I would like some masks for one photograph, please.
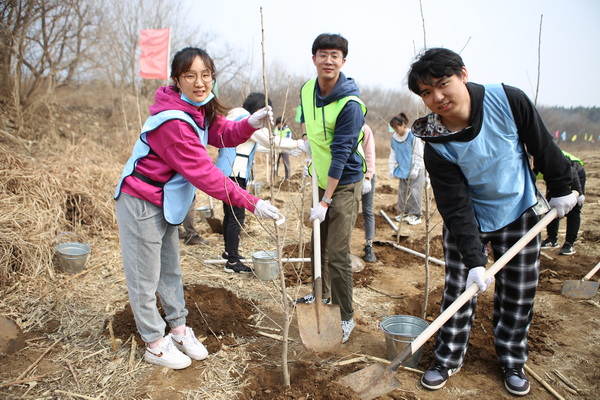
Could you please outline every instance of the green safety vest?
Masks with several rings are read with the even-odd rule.
[[[367,110],[365,105],[359,97],[354,95],[344,97],[326,105],[325,107],[316,107],[316,95],[315,91],[316,79],[312,79],[305,83],[301,90],[301,100],[307,137],[310,143],[313,161],[316,167],[319,186],[324,189],[326,189],[329,170],[332,158],[330,148],[335,132],[335,127],[337,118],[342,110],[349,101],[354,101],[360,104],[364,115],[366,115]],[[361,157],[363,166],[363,172],[366,172],[366,165],[364,153],[362,146],[364,135],[362,127],[359,134],[358,144],[355,150],[357,154]],[[312,175],[312,170],[310,167],[309,171]]]
[[[567,151],[562,150],[562,153],[570,160],[574,162],[576,162],[583,166],[584,164],[584,162],[582,160],[571,154],[566,152]]]

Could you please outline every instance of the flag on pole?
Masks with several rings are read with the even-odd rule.
[[[561,137],[562,141],[566,141],[566,131],[563,131],[561,135]]]
[[[558,139],[559,137],[559,132],[557,129],[555,133],[555,138]]]
[[[170,28],[163,29],[144,29],[140,31],[140,36],[139,43],[142,52],[138,60],[140,69],[140,76],[145,79],[168,79],[169,71],[169,64]]]
[[[571,141],[573,142],[577,140],[577,134],[576,134],[571,137]]]

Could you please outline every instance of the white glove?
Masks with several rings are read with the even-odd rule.
[[[467,277],[466,288],[470,288],[471,284],[476,283],[479,287],[477,294],[484,292],[487,288],[493,281],[495,277],[490,277],[484,281],[484,274],[486,270],[484,266],[475,267],[470,269]]]
[[[392,179],[394,178],[394,174],[393,171],[389,171],[388,176],[391,180]]]
[[[372,188],[372,185],[370,180],[368,179],[364,179],[363,182],[362,189],[362,193],[363,195],[368,193],[371,192]]]
[[[420,170],[416,168],[413,168],[410,173],[409,175],[409,179],[412,180],[416,179],[418,175]]]
[[[288,153],[289,154],[295,157],[297,157],[301,155],[303,151],[299,148],[295,148],[295,149],[287,151]]]
[[[306,165],[304,165],[303,168],[303,177],[305,177],[309,176],[308,166]]]
[[[576,205],[578,200],[576,196],[572,192],[568,195],[559,197],[554,197],[550,199],[549,204],[551,208],[556,208],[559,218],[563,217],[570,212],[572,208]]]
[[[581,207],[583,204],[585,200],[585,196],[583,194],[578,197],[577,198],[577,205]]]
[[[278,219],[278,215],[279,211],[277,207],[273,206],[269,201],[259,200],[256,204],[254,214],[256,216],[262,218]]]
[[[311,221],[315,221],[313,220],[318,219],[320,224],[324,221],[328,208],[323,206],[320,202],[319,203],[316,208],[311,208],[310,222]]]
[[[304,152],[308,154],[311,158],[312,156],[312,154],[310,146],[310,143],[307,139],[305,142],[304,140],[303,148]]]
[[[254,113],[248,117],[248,123],[256,129],[264,128],[268,126],[268,121],[270,121],[271,125],[274,125],[273,115],[271,106],[268,106],[258,110]]]
[[[425,179],[426,184],[426,188],[428,191],[431,187],[431,182],[429,177],[427,176]]]

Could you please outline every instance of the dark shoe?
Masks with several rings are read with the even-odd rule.
[[[367,262],[372,263],[377,261],[377,259],[375,255],[374,254],[373,249],[371,245],[366,245],[364,250],[365,252],[364,260]]]
[[[574,247],[573,244],[569,243],[570,242],[565,242],[561,249],[559,251],[559,255],[571,255],[575,253]]]
[[[557,248],[558,246],[558,242],[556,239],[552,239],[548,238],[544,240],[543,240],[541,244],[541,248],[543,249],[552,248]]]
[[[197,245],[201,244],[208,245],[211,243],[197,234],[194,234],[194,235],[188,237],[184,239],[184,244],[189,245]]]
[[[512,368],[507,368],[503,367],[502,369],[504,376],[504,380],[505,386],[508,392],[514,395],[523,396],[529,393],[530,389],[530,384],[522,369]]]
[[[239,273],[244,274],[253,272],[253,270],[239,261],[237,263],[231,264],[228,262],[226,263],[224,268],[225,272],[232,273]]]
[[[313,303],[316,299],[313,294],[309,294],[301,298],[295,300],[294,303],[299,304],[297,303],[304,304],[309,304]],[[331,298],[324,298],[326,299],[322,299],[323,304],[327,304],[325,305],[331,304]]]
[[[461,367],[455,368],[448,368],[438,364],[435,364],[427,370],[422,376],[421,381],[422,386],[428,389],[432,390],[436,390],[441,388],[445,385],[448,378],[453,375],[460,371]]]
[[[225,259],[228,260],[229,258],[229,254],[227,252],[223,252],[221,256],[223,258],[221,259]],[[240,260],[245,259],[245,257],[240,254],[238,256],[239,261]]]

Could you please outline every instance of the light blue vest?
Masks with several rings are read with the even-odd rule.
[[[402,142],[395,140],[392,136],[392,149],[394,150],[396,159],[398,166],[394,170],[394,177],[401,179],[408,179],[412,166],[413,154],[413,150],[414,142],[415,138],[412,132],[413,131],[409,131],[406,140]]]
[[[464,142],[429,143],[436,151],[446,159],[459,166],[466,179],[469,193],[475,214],[482,232],[492,232],[502,228],[519,218],[526,210],[536,204],[535,180],[531,171],[523,144],[520,140],[507,97],[502,86],[498,85],[485,85],[485,94],[483,104],[483,119],[480,133],[472,141]]]
[[[119,184],[117,185],[114,198],[117,199],[120,194],[122,182],[128,176],[132,175],[139,160],[147,156],[151,150],[146,140],[146,134],[156,129],[164,123],[170,120],[177,119],[187,122],[195,131],[199,138],[201,144],[206,147],[208,139],[207,132],[201,129],[189,114],[178,110],[167,110],[149,117],[142,128],[142,133],[134,145],[131,157],[127,162],[123,170]],[[163,187],[163,213],[166,221],[174,226],[182,223],[192,203],[197,189],[185,178],[181,174],[177,173],[165,183]]]
[[[228,147],[219,149],[218,157],[215,165],[228,177],[232,176],[234,163],[237,157],[246,158],[247,163],[246,176],[242,177],[249,181],[251,177],[251,172],[257,144],[255,143],[249,154],[237,153],[237,147]],[[234,120],[239,121],[251,114],[247,114],[243,114]]]

